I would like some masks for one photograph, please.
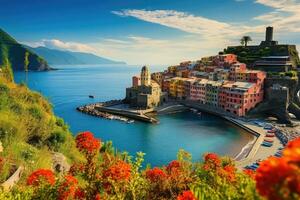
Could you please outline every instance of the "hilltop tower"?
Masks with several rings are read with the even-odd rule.
[[[147,66],[143,66],[142,70],[141,71],[141,85],[146,86],[150,86],[151,84],[151,75],[149,70]]]
[[[271,26],[267,27],[266,26],[265,41],[262,41],[260,45],[263,46],[274,46],[278,45],[278,41],[273,41],[273,27],[269,27]]]
[[[273,41],[273,27],[268,27],[267,26],[266,31],[265,41],[269,42]]]

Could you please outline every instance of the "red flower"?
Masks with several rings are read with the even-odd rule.
[[[0,157],[0,174],[2,170],[4,165],[4,158]]]
[[[234,166],[230,165],[226,165],[221,171],[220,169],[221,174],[220,175],[225,177],[227,180],[231,182],[235,181],[235,176],[236,168]]]
[[[76,137],[76,147],[81,151],[87,154],[92,154],[97,152],[98,151],[99,151],[101,145],[100,140],[96,139],[91,132],[81,132],[83,133],[79,133]]]
[[[128,181],[130,177],[131,173],[131,166],[127,163],[123,161],[119,160],[121,161],[118,161],[114,164],[110,166],[106,171],[105,169],[103,174],[105,178],[110,178],[112,180],[117,181],[121,181],[123,180]]]
[[[256,174],[254,170],[246,169],[242,171],[244,172],[244,173],[253,179],[255,179],[255,176]]]
[[[54,185],[55,183],[55,177],[54,173],[50,170],[46,169],[39,169],[32,173],[27,179],[27,185],[39,186],[42,183],[51,184],[49,185]]]
[[[63,182],[60,186],[58,190],[58,198],[59,200],[74,199],[75,194],[78,182],[76,178],[70,175],[66,175]]]
[[[295,139],[291,141],[287,144],[286,148],[300,148],[300,138],[296,138],[298,139]]]
[[[86,198],[85,199],[85,194],[83,190],[79,188],[75,191],[74,199],[75,198],[77,200],[85,200]]]
[[[256,187],[258,191],[261,195],[273,200],[288,199],[291,194],[300,194],[300,182],[299,169],[294,165],[290,165],[287,159],[283,158],[278,158],[272,157],[262,162],[257,170],[256,179]]]
[[[95,196],[95,200],[101,200],[101,198],[100,194],[98,194]]]
[[[159,168],[155,167],[155,168],[147,170],[146,173],[146,178],[150,180],[152,182],[156,182],[163,181],[167,176],[164,171]]]
[[[300,138],[294,140],[289,142],[286,147],[286,148],[283,152],[284,157],[290,162],[294,164],[299,164],[300,167]]]
[[[175,160],[171,162],[167,165],[166,169],[169,173],[170,172],[175,169],[177,170],[177,169],[181,168],[181,165],[179,161]]]
[[[182,194],[177,197],[177,200],[196,200],[196,199],[192,192],[190,191],[184,191]]]
[[[206,170],[212,169],[214,170],[221,166],[221,160],[217,154],[213,153],[209,153],[204,156],[204,162],[205,160],[203,168]]]

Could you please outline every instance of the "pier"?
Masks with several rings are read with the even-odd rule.
[[[108,119],[112,119],[122,121],[129,123],[133,122],[133,120],[136,120],[151,123],[159,123],[159,121],[155,118],[149,115],[146,114],[150,113],[155,112],[154,109],[138,110],[129,108],[128,105],[124,104],[122,100],[114,100],[112,101],[99,103],[82,106],[78,107],[77,110],[86,114],[88,114],[94,116]]]

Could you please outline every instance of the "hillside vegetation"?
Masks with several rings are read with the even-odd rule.
[[[0,155],[0,159],[5,160],[2,173],[0,168],[0,183],[6,180],[14,166],[24,166],[25,168],[24,175],[29,174],[34,170],[41,168],[52,168],[52,157],[51,152],[61,152],[66,156],[68,161],[71,163],[75,160],[80,160],[80,154],[76,149],[74,139],[70,132],[68,127],[63,120],[53,115],[52,108],[48,101],[38,93],[30,91],[24,84],[17,85],[11,80],[6,71],[12,71],[5,67],[0,71],[0,140],[4,149],[3,153]],[[24,178],[20,181],[23,182]]]
[[[26,48],[20,44],[13,38],[11,36],[1,29],[0,30],[0,58],[7,57],[7,58],[11,65],[14,70],[18,70],[23,71],[27,70],[42,71],[49,70],[51,69],[43,58],[39,56],[35,53]],[[4,64],[5,59],[0,59],[0,66],[7,64],[5,62]]]

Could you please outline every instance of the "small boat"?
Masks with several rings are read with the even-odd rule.
[[[271,130],[273,129],[273,126],[270,124],[265,124],[264,129]]]
[[[264,142],[263,141],[262,146],[270,147],[274,145],[273,144],[268,142]]]
[[[272,143],[275,142],[271,139],[264,139],[265,142],[269,142]]]
[[[196,109],[192,108],[190,109],[193,113],[197,113],[199,111]]]
[[[95,96],[93,95],[89,95],[89,98],[95,98]]]
[[[266,134],[266,137],[275,137],[275,135],[273,134]]]
[[[128,120],[127,123],[129,124],[134,123],[134,120]]]

